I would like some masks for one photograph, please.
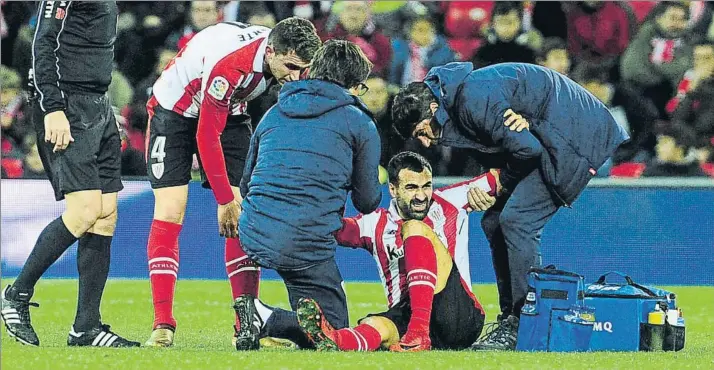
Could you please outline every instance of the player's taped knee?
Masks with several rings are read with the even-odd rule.
[[[406,239],[407,237],[417,235],[426,237],[430,239],[432,235],[436,236],[431,227],[422,221],[416,220],[408,220],[403,223],[401,230],[401,235],[403,239]]]

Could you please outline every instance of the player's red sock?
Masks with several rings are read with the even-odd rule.
[[[432,306],[437,276],[437,263],[436,256],[433,245],[429,239],[422,236],[415,235],[407,237],[404,241],[404,258],[407,277],[408,289],[412,314],[406,333],[429,332],[430,319],[432,310]]]
[[[382,340],[380,333],[376,329],[369,325],[365,324],[361,324],[354,328],[346,328],[335,331],[335,341],[339,349],[345,351],[375,351],[380,347]]]
[[[176,321],[173,316],[173,302],[179,264],[179,252],[178,237],[183,225],[154,219],[151,228],[147,249],[149,270],[154,310],[154,320],[153,327],[155,328],[160,324],[167,324],[176,327]]]
[[[248,257],[241,247],[239,239],[236,238],[226,239],[225,248],[225,253],[226,271],[231,287],[233,297],[234,301],[238,296],[245,294],[249,294],[254,297],[258,297],[259,286],[260,270],[257,264]]]

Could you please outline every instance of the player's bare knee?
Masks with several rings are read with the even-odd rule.
[[[103,213],[99,219],[97,220],[92,229],[92,232],[99,235],[113,236],[117,221],[117,211],[115,207],[113,210],[109,210],[110,213],[106,214]]]
[[[401,230],[402,238],[405,239],[410,236],[414,236],[415,235],[429,237],[435,232],[431,229],[428,225],[422,221],[416,220],[409,220],[404,222]]]
[[[384,317],[376,316],[371,316],[360,320],[360,324],[365,324],[370,326],[379,332],[381,339],[381,343],[386,346],[388,346],[399,341],[399,334],[395,324],[390,320]]]
[[[92,227],[101,216],[102,209],[101,194],[100,190],[83,191],[72,193],[66,195],[66,204],[67,208],[63,218],[67,224],[68,229],[76,236],[85,232]]]
[[[154,215],[154,219],[178,224],[182,224],[185,212],[188,194],[187,193],[187,186],[182,186],[180,187],[173,187],[158,189],[154,189],[155,198]]]

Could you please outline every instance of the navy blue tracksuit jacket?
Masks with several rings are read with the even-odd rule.
[[[371,115],[361,101],[336,84],[320,80],[304,80],[286,84],[280,91],[278,103],[267,112],[253,134],[240,189],[244,198],[239,226],[239,236],[246,253],[260,265],[277,270],[301,270],[332,258],[337,245],[333,233],[341,228],[343,212],[349,190],[355,206],[359,212],[370,213],[377,208],[382,198],[378,176],[380,152],[380,139]]]
[[[561,206],[572,204],[598,169],[628,137],[603,104],[583,88],[563,75],[539,66],[520,63],[505,63],[474,70],[471,63],[451,63],[441,67],[432,68],[424,81],[437,98],[440,105],[434,116],[442,126],[442,141],[443,145],[475,149],[481,161],[501,164],[501,181],[507,194],[496,201],[496,205],[483,214],[482,227],[491,247],[502,313],[506,315],[519,315],[528,289],[526,278],[529,267],[541,264],[540,251],[540,239],[543,228]],[[525,117],[530,122],[530,129],[519,133],[504,126],[504,113],[509,109]]]
[[[435,119],[444,126],[442,140],[443,145],[475,149],[487,157],[497,157],[507,164],[502,180],[503,186],[512,191],[516,183],[533,169],[540,168],[547,185],[560,204],[571,204],[594,174],[591,170],[597,170],[628,137],[603,104],[586,90],[568,78],[544,67],[522,63],[505,63],[474,70],[471,63],[452,63],[431,69],[424,81],[439,99],[440,106]],[[505,111],[509,108],[525,117],[530,122],[530,131],[518,133],[503,126]]]

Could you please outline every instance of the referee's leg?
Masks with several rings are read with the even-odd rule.
[[[100,317],[100,306],[101,300],[108,276],[110,264],[110,248],[117,220],[117,192],[101,194],[101,209],[99,217],[92,227],[80,238],[77,253],[77,263],[79,275],[79,285],[77,309],[73,328],[78,332],[90,330],[101,325]]]

